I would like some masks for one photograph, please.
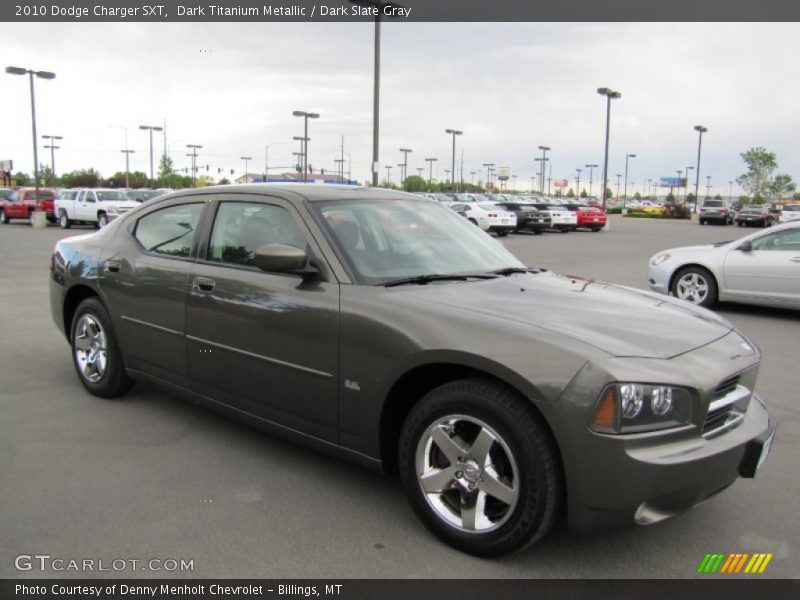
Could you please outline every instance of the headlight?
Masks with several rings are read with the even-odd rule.
[[[594,416],[591,428],[596,432],[620,434],[648,432],[686,425],[690,422],[692,413],[692,402],[690,393],[686,389],[669,386],[634,383],[618,383],[606,387],[600,397]]]
[[[112,206],[109,207],[108,212],[111,214],[118,214],[118,207],[112,205]]]
[[[671,255],[668,253],[664,253],[662,254],[658,254],[652,257],[650,261],[650,266],[654,267],[670,259]]]

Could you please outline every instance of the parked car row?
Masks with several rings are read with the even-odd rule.
[[[699,224],[715,223],[725,225],[736,224],[741,227],[750,226],[769,227],[776,223],[784,223],[800,218],[800,204],[788,204],[778,207],[766,204],[760,205],[727,205],[721,200],[706,200],[698,211]]]
[[[76,223],[89,224],[99,228],[143,202],[151,200],[172,190],[165,188],[156,190],[144,189],[127,190],[103,188],[77,188],[56,190],[51,188],[40,188],[37,195],[35,188],[22,187],[18,189],[0,188],[0,223],[7,224],[13,219],[22,219],[32,221],[34,211],[44,211],[48,222],[57,223],[66,230]]]

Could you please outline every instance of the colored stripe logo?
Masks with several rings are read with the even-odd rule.
[[[763,574],[772,558],[774,553],[707,553],[695,572],[699,574]]]

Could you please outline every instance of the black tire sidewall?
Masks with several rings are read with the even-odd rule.
[[[119,348],[113,323],[109,314],[105,307],[99,299],[94,297],[83,300],[75,312],[70,328],[70,345],[73,363],[79,379],[84,387],[93,395],[106,398],[116,397],[127,391],[133,383],[126,375],[121,352]],[[95,383],[88,381],[82,374],[75,355],[75,331],[80,318],[87,314],[93,316],[100,324],[105,332],[107,348],[107,366],[106,373],[100,381]]]
[[[550,440],[540,422],[536,424],[537,432],[528,431],[514,416],[492,401],[499,386],[474,380],[466,380],[437,388],[424,397],[412,411],[403,427],[400,438],[399,461],[401,480],[413,509],[428,529],[449,545],[471,554],[485,557],[500,556],[523,548],[547,533],[555,520],[554,508],[548,509],[548,502],[554,506],[560,502],[560,490],[551,490],[553,480],[558,485],[556,458]],[[424,496],[417,479],[415,460],[417,443],[431,423],[443,417],[457,414],[474,417],[488,424],[503,438],[517,463],[520,489],[519,499],[511,517],[498,529],[485,533],[468,533],[455,529],[435,515]],[[533,493],[537,488],[552,497],[540,497]],[[546,452],[542,453],[537,444],[545,444]]]

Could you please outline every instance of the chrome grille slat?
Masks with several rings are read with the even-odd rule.
[[[745,411],[751,395],[751,391],[739,383],[740,379],[738,375],[725,380],[714,390],[702,428],[702,437],[709,438],[717,436],[739,425],[744,417],[744,413],[739,411],[744,407]]]

